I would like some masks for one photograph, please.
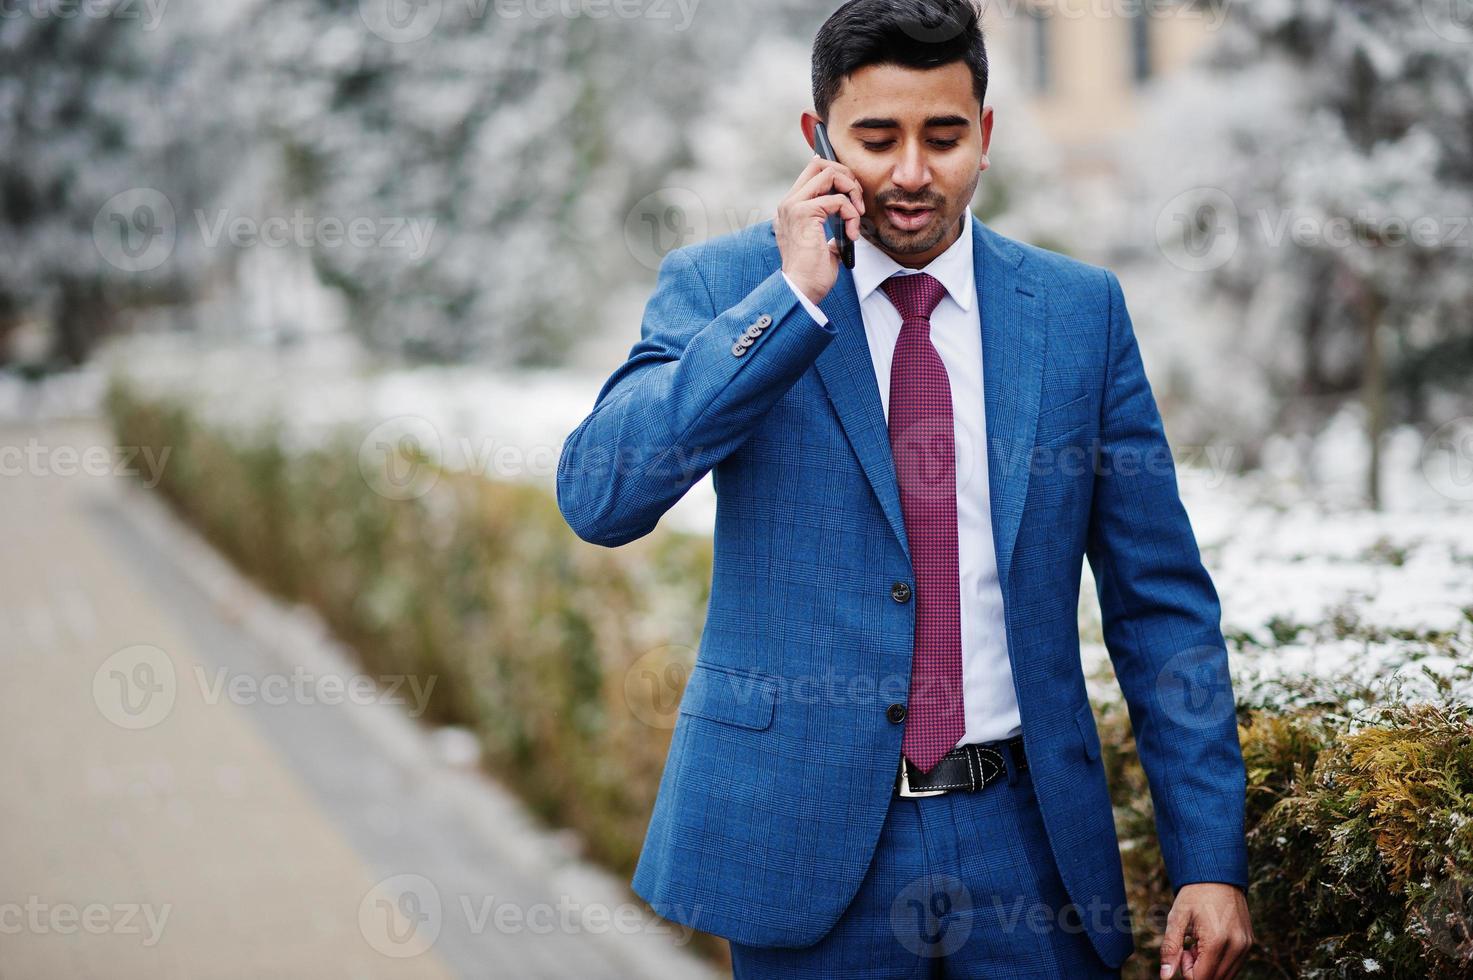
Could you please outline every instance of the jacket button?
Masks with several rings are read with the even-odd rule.
[[[907,711],[906,706],[901,703],[892,703],[886,710],[886,716],[889,721],[897,724],[901,722],[905,719]]]
[[[906,582],[898,581],[892,584],[891,595],[895,602],[904,603],[910,599],[912,592],[911,587]]]
[[[759,330],[772,324],[772,319],[770,315],[762,314],[754,324]]]
[[[739,342],[732,344],[731,353],[735,356],[740,356],[744,354],[748,348]]]

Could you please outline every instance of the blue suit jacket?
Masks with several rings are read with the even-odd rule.
[[[630,356],[602,386],[590,415],[566,438],[556,477],[559,508],[580,538],[611,547],[639,538],[709,470],[718,497],[709,610],[632,885],[665,918],[754,946],[804,946],[820,939],[844,911],[872,859],[896,774],[904,725],[887,720],[887,706],[907,699],[916,605],[891,596],[894,582],[914,583],[886,425],[851,274],[845,268],[821,306],[831,322],[820,327],[782,278],[771,221],[667,254]],[[1077,618],[1082,559],[1087,555],[1098,584],[1105,635],[1150,785],[1165,867],[1173,887],[1206,880],[1246,885],[1245,782],[1216,592],[1202,565],[1118,281],[1110,271],[1004,237],[974,219],[973,248],[982,322],[990,504],[1012,670],[1027,755],[1056,865],[1100,953],[1113,967],[1134,948],[1112,809],[1081,663]]]

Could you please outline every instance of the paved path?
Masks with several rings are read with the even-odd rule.
[[[382,697],[338,704],[322,678],[354,679],[352,659],[301,610],[285,609],[252,589],[113,462],[86,470],[87,453],[113,452],[110,435],[97,421],[0,422],[0,731],[0,978],[408,977],[709,978],[716,974],[693,958],[675,926],[649,918],[621,882],[574,859],[559,837],[540,832],[510,795],[475,772],[448,733],[429,733]]]

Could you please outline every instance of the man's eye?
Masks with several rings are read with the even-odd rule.
[[[887,149],[893,144],[893,140],[875,142],[861,141],[863,146],[867,149],[873,151],[881,151]],[[943,149],[949,149],[958,145],[959,140],[955,139],[935,139],[930,141],[933,145]]]

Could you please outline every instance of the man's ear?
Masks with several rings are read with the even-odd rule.
[[[994,112],[991,104],[983,107],[980,119],[981,132],[982,152],[980,161],[979,172],[987,170],[990,165],[988,156],[994,122]]]
[[[800,117],[800,127],[807,143],[817,156],[816,140],[814,134],[814,124],[821,121],[817,115],[811,111],[805,110]]]

